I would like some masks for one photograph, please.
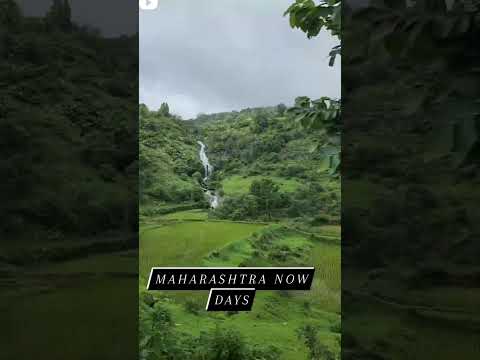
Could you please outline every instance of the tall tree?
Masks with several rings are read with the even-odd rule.
[[[49,29],[53,30],[70,31],[72,26],[71,15],[71,8],[68,0],[53,0],[52,4],[46,17],[46,22]]]
[[[62,26],[64,29],[65,30],[71,30],[72,25],[71,14],[71,8],[69,2],[69,0],[65,0],[63,1],[62,18]]]
[[[15,0],[0,0],[0,25],[5,26],[9,30],[15,29],[21,22],[22,18],[20,8]]]
[[[320,342],[318,340],[318,330],[314,326],[310,325],[306,325],[298,330],[298,334],[299,338],[303,339],[305,344],[309,351],[309,360],[335,360],[335,355],[330,349]]]
[[[272,215],[272,210],[278,202],[279,198],[279,189],[278,185],[274,183],[271,179],[267,178],[264,179],[256,180],[252,182],[250,189],[250,194],[256,198],[259,210],[266,214],[270,220]]]
[[[160,107],[159,112],[161,115],[168,116],[170,114],[169,107],[168,103],[162,103]]]

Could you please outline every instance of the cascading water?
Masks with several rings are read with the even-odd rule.
[[[197,141],[200,146],[199,156],[201,161],[204,168],[205,175],[202,181],[206,184],[209,178],[213,173],[213,168],[210,163],[205,150],[206,147],[204,143],[200,141]],[[209,203],[212,209],[218,207],[219,203],[219,198],[217,194],[213,191],[205,187],[204,190],[208,198]]]
[[[199,144],[201,148],[199,153],[200,159],[204,167],[205,177],[202,179],[205,183],[212,172],[213,172],[213,168],[209,162],[209,160],[206,154],[205,148],[206,148],[204,143],[199,141],[198,140],[198,144]]]

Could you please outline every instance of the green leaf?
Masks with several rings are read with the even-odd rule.
[[[290,20],[290,26],[293,28],[297,27],[296,26],[296,18],[295,13],[290,13],[290,17],[289,22]]]

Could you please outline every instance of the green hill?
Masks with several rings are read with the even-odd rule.
[[[339,153],[339,146],[332,147],[331,140],[322,129],[307,130],[289,116],[282,105],[275,107],[248,109],[238,112],[209,115],[202,115],[199,120],[194,120],[193,124],[197,126],[198,132],[208,146],[207,151],[211,162],[215,169],[212,180],[212,186],[217,189],[223,197],[222,206],[215,212],[215,216],[240,219],[251,218],[262,218],[266,216],[261,210],[240,212],[239,208],[255,199],[250,198],[252,184],[268,178],[278,187],[279,200],[271,215],[277,218],[303,218],[312,221],[321,214],[327,222],[338,223],[340,194],[338,176],[334,174],[331,164],[332,154]]]
[[[125,250],[136,247],[138,154],[136,117],[138,108],[138,36],[104,39],[95,31],[72,23],[68,11],[52,11],[69,4],[65,1],[55,1],[47,18],[27,18],[22,16],[15,0],[1,0],[0,5],[0,125],[2,158],[0,162],[2,205],[0,212],[2,243],[0,254],[2,332],[2,359],[30,359],[33,348],[37,358],[78,359],[90,358],[115,359],[121,357],[134,358],[137,354],[137,342],[131,335],[137,330],[136,313],[129,317],[125,312],[136,307],[137,253]],[[121,303],[110,303],[113,298],[122,299]]]
[[[250,360],[295,360],[308,358],[307,338],[315,337],[324,354],[333,358],[339,354],[340,328],[340,180],[330,159],[340,151],[323,129],[306,130],[286,112],[284,106],[250,109],[237,112],[202,115],[191,121],[183,121],[169,113],[166,103],[158,111],[151,111],[140,105],[140,173],[141,179],[140,258],[140,350],[146,360],[151,354],[160,353],[172,358],[213,359],[214,354],[222,353],[223,358]],[[204,309],[208,295],[203,292],[144,292],[151,266],[315,266],[317,272],[310,292],[258,292],[252,311],[247,313],[207,313]],[[197,141],[205,142],[207,155],[214,174],[204,181],[204,170],[199,158],[200,147]],[[219,207],[209,210],[202,191],[206,186],[220,196]]]
[[[197,179],[203,171],[203,167],[199,159],[198,148],[193,130],[186,122],[182,121],[169,113],[167,108],[156,111],[150,111],[143,103],[140,107],[140,145],[140,199],[143,212],[148,214],[148,210],[156,209],[157,211],[169,206],[176,206],[188,204],[199,207],[204,206],[204,198],[202,190]]]
[[[0,145],[3,156],[0,166],[2,177],[9,180],[2,182],[1,192],[6,195],[2,209],[2,230],[7,235],[21,236],[26,239],[44,239],[52,236],[52,228],[60,239],[79,233],[89,235],[120,227],[135,229],[137,160],[136,125],[131,119],[137,113],[137,36],[112,39],[102,38],[89,30],[71,25],[70,31],[57,31],[49,28],[45,19],[19,18],[14,26],[2,24],[0,35],[0,85],[1,89],[0,112],[0,131],[5,139]]]
[[[251,109],[236,112],[202,115],[192,121],[184,121],[168,113],[168,107],[165,103],[163,110],[151,111],[143,104],[140,109],[140,177],[141,211],[143,215],[161,214],[181,209],[204,208],[205,204],[202,188],[206,186],[216,191],[221,199],[219,208],[209,212],[211,217],[239,220],[297,219],[302,222],[317,223],[339,223],[339,179],[332,166],[332,154],[338,154],[340,145],[332,146],[331,138],[321,129],[306,130],[288,115],[283,106]],[[271,209],[263,209],[256,196],[251,194],[252,184],[261,184],[265,179],[272,182]],[[198,139],[207,144],[207,154],[214,169],[213,175],[208,179],[207,184],[203,184],[204,170],[200,161]]]

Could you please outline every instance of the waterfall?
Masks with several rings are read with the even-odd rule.
[[[213,167],[212,167],[206,154],[205,148],[206,148],[204,143],[200,141],[198,141],[198,145],[199,144],[201,148],[199,153],[200,159],[204,167],[204,171],[205,177],[204,175],[203,181],[206,182],[211,174],[213,173]]]
[[[200,146],[199,156],[201,161],[204,168],[204,176],[203,181],[205,184],[213,173],[213,167],[210,163],[206,153],[206,147],[204,143],[200,141],[197,141]],[[216,192],[212,191],[207,188],[203,188],[206,194],[211,208],[216,208],[219,204],[219,198]]]

